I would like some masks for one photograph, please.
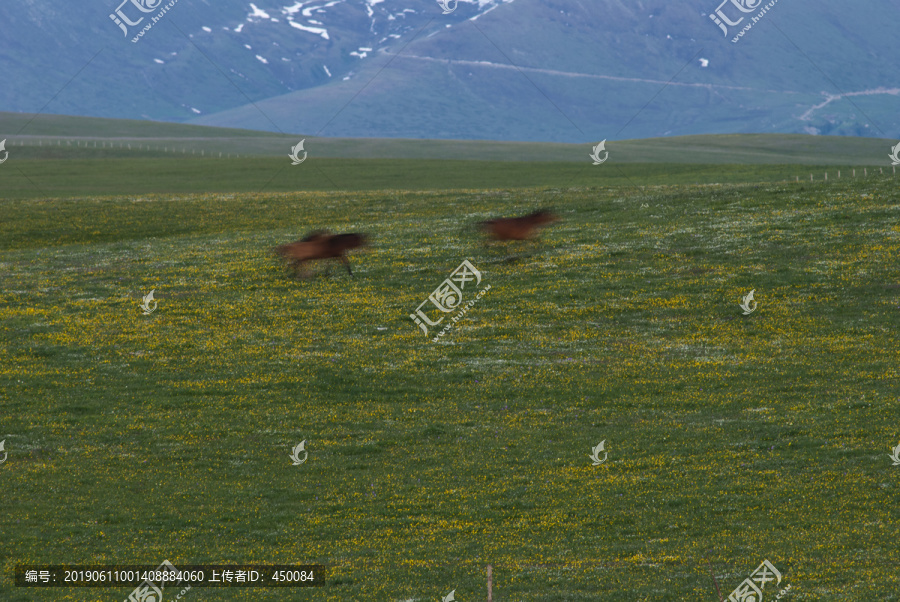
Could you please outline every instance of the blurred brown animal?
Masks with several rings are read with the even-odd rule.
[[[538,210],[528,215],[514,218],[498,218],[481,222],[480,226],[496,240],[526,240],[532,237],[538,228],[560,219],[547,210]]]
[[[277,247],[273,250],[284,259],[288,261],[293,270],[294,276],[298,275],[300,269],[304,262],[320,259],[338,258],[342,261],[351,277],[353,276],[348,260],[345,254],[348,250],[362,246],[367,243],[367,238],[364,234],[354,233],[332,234],[326,230],[317,230],[309,233],[303,239]]]

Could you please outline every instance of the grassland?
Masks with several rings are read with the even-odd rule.
[[[584,163],[596,139],[587,144],[504,142],[485,140],[449,140],[362,138],[318,138],[308,134],[290,133],[279,134],[261,131],[200,126],[161,122],[0,112],[0,140],[5,139],[15,159],[130,159],[163,158],[178,159],[208,157],[276,157],[283,160],[292,147],[302,138],[311,159],[423,159],[491,162]],[[888,154],[895,141],[876,138],[766,134],[683,136],[629,140],[610,140],[607,144],[612,164],[644,163],[665,164],[770,165],[800,165],[878,167],[890,165]]]
[[[608,162],[594,167],[588,157],[591,145],[464,141],[305,138],[306,161],[293,167],[287,155],[300,136],[164,123],[61,116],[0,113],[0,139],[5,139],[10,158],[0,166],[0,199],[79,198],[102,195],[241,193],[259,194],[300,191],[439,190],[516,188],[629,187],[682,184],[762,183],[857,178],[896,174],[888,157],[893,141],[877,139],[778,135],[715,135],[607,142]]]
[[[582,162],[508,162],[407,159],[309,159],[294,167],[286,155],[281,158],[214,159],[188,158],[110,158],[46,160],[32,159],[1,166],[0,183],[6,199],[81,198],[87,196],[127,194],[139,199],[148,194],[206,193],[210,192],[255,194],[301,191],[328,192],[382,190],[442,190],[547,187],[552,188],[587,187],[625,187],[636,189],[644,185],[707,184],[792,181],[796,178],[821,180],[829,173],[831,178],[863,179],[863,168],[858,168],[853,178],[853,167],[777,165],[628,164],[614,163],[594,167],[588,159]],[[894,174],[889,167],[872,169],[868,175]]]
[[[343,191],[152,193],[79,197],[42,181],[52,194],[0,203],[0,433],[10,457],[0,468],[2,600],[122,600],[131,589],[24,590],[10,587],[18,563],[322,563],[331,566],[326,587],[314,590],[190,590],[184,600],[438,600],[454,588],[459,601],[485,599],[485,565],[493,565],[495,601],[719,600],[767,558],[782,572],[795,600],[899,600],[898,468],[887,457],[900,440],[897,333],[900,322],[900,200],[895,179],[879,176],[821,183],[664,184],[664,166],[636,173],[642,185],[559,178],[559,186],[471,186],[440,190],[354,190],[366,177],[328,175]],[[267,249],[315,227],[370,232],[374,246],[352,257],[355,279],[338,270],[303,281],[288,280]],[[439,344],[425,337],[408,316],[464,258],[479,268],[491,289]],[[533,244],[484,247],[470,224],[489,216],[521,212],[552,205],[564,219]],[[292,467],[290,449],[305,438],[310,460]],[[754,288],[759,309],[744,317],[737,303]],[[587,455],[606,439],[609,460],[593,467]],[[138,302],[154,288],[159,309],[144,317]],[[720,166],[697,166],[706,173],[740,177]]]

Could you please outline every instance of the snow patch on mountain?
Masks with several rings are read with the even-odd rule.
[[[247,4],[246,20],[233,28],[234,33],[248,32],[243,26],[249,23],[254,30],[253,35],[266,35],[264,30],[258,32],[254,29],[267,23],[277,23],[286,22],[293,29],[318,36],[327,41],[331,41],[329,26],[342,28],[341,20],[346,10],[357,11],[364,10],[370,23],[369,29],[369,39],[360,39],[364,44],[348,54],[361,60],[367,58],[377,49],[390,40],[400,39],[409,26],[403,23],[413,14],[418,19],[424,13],[427,17],[428,9],[420,10],[409,8],[410,4],[418,7],[418,3],[411,3],[400,0],[390,3],[383,0],[290,0],[290,2],[265,0],[257,0],[262,6],[252,2]],[[515,0],[457,0],[462,4],[468,4],[478,11],[473,20],[503,4],[511,3]],[[330,14],[329,8],[340,5],[344,7],[340,14]],[[260,54],[257,59],[264,64],[270,64]],[[251,49],[248,43],[245,48]]]
[[[326,28],[322,28],[306,26],[295,21],[289,21],[289,24],[293,27],[300,30],[319,35],[326,40],[330,39]]]
[[[515,0],[500,0],[499,3],[494,0],[460,0],[458,1],[473,4],[478,4],[479,11],[488,5],[487,9],[472,17],[468,20],[474,21],[497,8],[501,4],[508,4],[513,2]]]
[[[247,16],[250,18],[256,18],[271,19],[270,15],[264,11],[260,9],[254,4],[250,2],[250,7],[254,11]]]
[[[311,6],[303,9],[301,14],[308,18],[312,16],[312,11],[315,10],[319,12],[325,12],[319,9],[328,8],[337,4],[343,3],[346,0],[333,0],[323,5],[315,6]]]
[[[477,4],[479,10],[489,7],[489,10],[491,10],[497,6],[502,3],[511,3],[515,0],[500,0],[499,2],[496,0],[457,0],[461,3],[473,4]]]

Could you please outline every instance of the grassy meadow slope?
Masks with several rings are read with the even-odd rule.
[[[313,157],[334,158],[448,159],[490,161],[583,162],[591,145],[577,144],[457,140],[428,140],[385,138],[320,138],[299,134],[277,134],[260,131],[146,121],[0,112],[0,139],[7,139],[7,149],[16,149],[20,158],[81,158],[176,157],[183,160],[187,154],[193,157],[226,155],[283,157],[301,139],[306,139],[305,148]],[[888,152],[894,141],[876,138],[770,134],[722,134],[610,141],[606,144],[614,162],[741,164],[857,165],[889,165]]]
[[[227,192],[270,192],[302,190],[344,190],[548,187],[758,182],[823,179],[827,171],[831,178],[883,174],[895,174],[888,157],[893,141],[879,139],[755,134],[677,137],[607,142],[609,161],[594,167],[589,158],[591,145],[435,140],[305,138],[306,162],[293,167],[287,155],[302,136],[138,121],[0,113],[0,139],[5,139],[10,158],[0,166],[0,198],[67,198],[112,194]]]
[[[898,600],[898,470],[887,456],[900,439],[897,332],[900,327],[900,201],[894,179],[878,177],[827,183],[462,190],[129,195],[60,200],[8,200],[0,205],[0,434],[10,458],[0,467],[1,572],[9,576],[17,563],[291,563],[320,562],[330,566],[324,589],[194,590],[186,596],[206,600],[437,600],[455,588],[458,601],[482,599],[485,565],[493,565],[495,599],[510,601],[718,600],[767,558],[780,570],[795,600]],[[271,246],[318,227],[369,232],[374,246],[351,256],[355,279],[338,269],[303,281],[288,280],[268,252]],[[439,343],[425,337],[408,316],[464,258],[473,262],[491,289]],[[552,204],[564,219],[531,244],[483,246],[471,224],[488,216],[521,212]],[[3,578],[0,599],[15,601],[124,599],[131,589],[16,590]],[[289,450],[306,439],[309,460],[292,467]],[[592,467],[589,450],[605,439],[609,460]],[[153,288],[159,308],[145,317],[137,304]],[[755,288],[757,311],[744,317],[737,303]]]

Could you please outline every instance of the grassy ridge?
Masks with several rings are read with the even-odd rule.
[[[516,161],[589,163],[590,144],[573,144],[455,140],[425,140],[370,138],[321,138],[300,134],[275,134],[267,132],[157,122],[45,115],[33,115],[0,112],[0,139],[7,138],[7,148],[19,159],[65,159],[170,157],[179,160],[222,155],[262,156],[285,158],[292,147],[303,138],[310,158],[349,159],[438,159],[503,162]],[[609,141],[606,146],[612,161],[619,163],[706,164],[781,164],[885,167],[891,164],[888,156],[894,141],[876,138],[767,134],[724,134]]]
[[[0,199],[76,198],[99,195],[226,192],[241,193],[267,193],[297,191],[482,189],[534,187],[621,186],[636,188],[647,185],[764,182],[817,179],[853,176],[895,174],[888,158],[891,141],[865,138],[833,138],[793,135],[741,135],[697,136],[608,142],[609,160],[597,167],[589,159],[590,145],[432,140],[306,138],[307,160],[293,167],[287,155],[300,136],[163,123],[42,115],[0,114],[0,131],[6,139],[9,159],[0,166]]]
[[[0,405],[0,431],[10,458],[0,469],[0,489],[9,512],[0,513],[0,565],[7,576],[19,562],[113,563],[322,562],[333,567],[324,590],[203,590],[203,600],[436,600],[454,588],[460,601],[484,596],[484,565],[494,565],[495,597],[502,600],[715,600],[706,555],[726,596],[765,558],[776,564],[798,600],[897,600],[897,476],[886,454],[900,440],[897,374],[899,199],[892,179],[872,178],[819,184],[605,188],[163,195],[54,201],[10,201],[0,205]],[[357,278],[338,272],[299,282],[286,279],[267,253],[270,246],[316,227],[370,232],[376,244],[351,258]],[[466,257],[493,287],[439,344],[426,339],[407,316]],[[493,214],[521,212],[549,203],[565,218],[534,244],[484,247],[470,225]],[[0,587],[3,600],[122,599],[130,590],[13,590],[5,577]],[[160,308],[142,317],[137,302],[154,287]],[[306,438],[308,463],[292,467],[288,451]],[[744,318],[737,302],[752,288],[760,307]],[[609,461],[593,468],[587,454],[606,439]]]
[[[148,194],[219,192],[226,193],[261,193],[303,191],[428,190],[451,189],[507,189],[529,187],[613,186],[634,189],[649,185],[734,183],[792,181],[797,177],[808,182],[810,172],[819,181],[828,173],[830,178],[850,178],[854,168],[859,179],[863,178],[863,168],[850,166],[673,164],[623,163],[612,160],[595,167],[588,161],[579,163],[517,162],[408,159],[333,159],[311,158],[294,167],[286,155],[282,158],[208,159],[189,157],[182,159],[151,157],[143,158],[49,159],[8,161],[0,167],[0,199],[84,198],[97,195],[126,194],[142,197]],[[868,168],[868,176],[894,175],[891,168]]]
[[[60,137],[65,138],[86,137],[99,139],[104,138],[234,138],[239,137],[268,138],[278,138],[277,134],[265,132],[232,128],[222,128],[155,121],[86,117],[65,115],[0,112],[0,132],[4,132],[8,135]]]

